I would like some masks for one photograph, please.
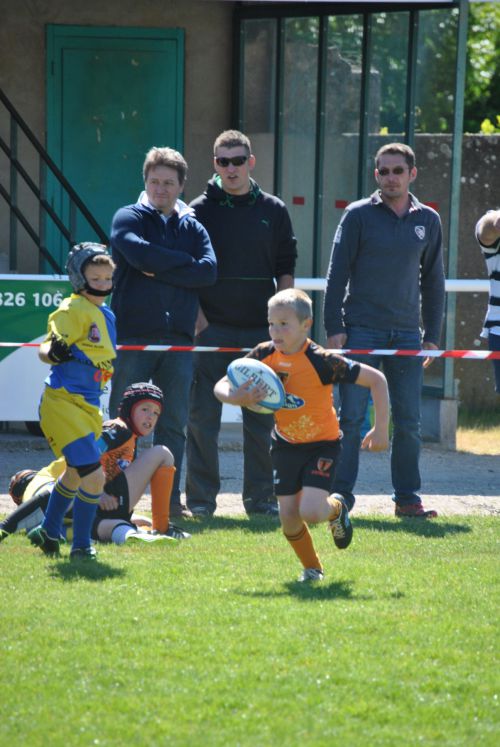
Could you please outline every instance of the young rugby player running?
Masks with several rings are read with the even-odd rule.
[[[362,447],[377,452],[388,448],[388,400],[387,383],[383,374],[370,366],[355,362],[322,348],[308,337],[312,323],[312,302],[307,294],[297,288],[277,292],[268,302],[268,316],[271,341],[259,344],[247,355],[269,365],[280,377],[286,392],[286,405],[276,412],[271,451],[282,531],[304,567],[299,581],[321,581],[324,577],[323,566],[314,547],[308,524],[328,521],[336,547],[346,549],[351,542],[353,531],[347,508],[341,495],[331,493],[335,467],[341,448],[341,435],[333,401],[332,384],[339,382],[361,385],[370,388],[375,410],[375,424],[363,439]],[[214,393],[220,401],[241,406],[252,406],[264,398],[265,388],[246,383],[234,390],[226,375],[215,385]]]

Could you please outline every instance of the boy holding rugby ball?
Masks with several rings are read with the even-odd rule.
[[[336,547],[344,550],[351,543],[353,531],[347,508],[340,494],[332,494],[331,488],[341,447],[341,434],[333,400],[333,384],[342,382],[364,386],[370,389],[375,411],[375,423],[363,439],[362,448],[378,452],[388,447],[389,400],[385,376],[379,371],[367,365],[350,360],[323,348],[309,338],[312,321],[312,301],[306,293],[295,288],[277,292],[268,302],[268,320],[271,340],[258,345],[247,355],[266,364],[276,372],[286,390],[285,406],[276,412],[271,451],[282,531],[303,566],[301,582],[321,581],[324,576],[322,564],[314,547],[308,524],[328,522]],[[265,388],[248,382],[235,389],[226,375],[214,386],[214,394],[220,401],[239,406],[254,406],[265,397]]]

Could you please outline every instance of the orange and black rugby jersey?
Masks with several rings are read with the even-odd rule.
[[[103,422],[103,433],[100,438],[100,447],[104,449],[100,459],[105,475],[106,484],[114,479],[119,473],[126,469],[135,458],[137,437],[125,423],[125,422],[119,418]]]
[[[355,383],[358,377],[360,368],[359,364],[332,352],[307,339],[300,351],[294,354],[286,355],[276,350],[272,342],[261,343],[248,353],[248,357],[256,358],[271,367],[280,377],[286,392],[286,405],[275,413],[275,429],[278,435],[287,441],[294,443],[305,443],[326,440],[337,440],[340,434],[338,420],[334,406],[332,384],[337,383]]]

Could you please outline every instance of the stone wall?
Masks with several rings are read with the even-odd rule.
[[[486,267],[474,234],[476,222],[486,210],[500,207],[500,136],[467,135],[463,137],[457,277],[461,279],[487,279]],[[444,224],[448,222],[449,178],[451,163],[451,140],[450,136],[416,135],[416,150],[419,173],[414,190],[421,200],[429,199],[437,202]],[[459,401],[474,409],[487,409],[498,404],[498,398],[494,391],[493,375],[491,361],[462,360],[454,363],[454,374],[458,384],[458,395]],[[487,349],[486,341],[479,338],[487,306],[488,293],[459,292],[457,296],[455,320],[455,349]],[[445,245],[448,246],[448,237],[445,231]]]
[[[462,279],[487,279],[485,261],[473,234],[478,219],[487,209],[500,208],[500,136],[467,135],[463,136],[462,165],[458,243],[458,263],[456,277]],[[430,204],[438,210],[442,219],[446,275],[449,276],[447,262],[449,239],[448,235],[452,153],[452,135],[416,134],[415,147],[418,175],[411,189],[421,201]],[[498,397],[494,391],[493,374],[491,361],[465,360],[454,362],[454,376],[457,382],[458,400],[473,409],[483,409],[498,405]],[[459,349],[487,349],[487,343],[479,337],[488,301],[488,293],[461,292],[456,294],[455,331],[454,348]],[[345,135],[343,143],[337,145],[337,155],[333,162],[341,173],[339,178],[342,184],[354,186],[357,175],[351,166],[358,146],[358,135]],[[426,371],[426,383],[439,384],[445,362],[440,358]],[[383,143],[400,140],[397,135],[371,136],[370,141],[370,153],[374,153]],[[367,193],[377,188],[373,179],[367,188]],[[327,235],[333,234],[334,228],[330,227]]]
[[[459,248],[458,277],[466,279],[487,278],[486,267],[474,235],[475,223],[487,209],[500,208],[500,136],[465,135],[463,145],[463,154]],[[499,406],[498,397],[494,392],[494,380],[491,361],[480,362],[460,361],[455,365],[455,376],[459,383],[459,399],[470,407],[486,409]],[[479,337],[487,306],[487,293],[460,293],[457,300],[456,321],[456,347],[486,349],[486,342]]]

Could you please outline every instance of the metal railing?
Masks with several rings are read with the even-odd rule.
[[[445,288],[446,292],[489,292],[489,280],[483,279],[455,279],[445,279]],[[326,278],[295,278],[295,286],[304,290],[311,290],[322,291],[326,290]]]
[[[78,213],[86,220],[102,243],[108,243],[108,237],[74,189],[37,139],[0,87],[0,117],[7,115],[9,119],[10,144],[0,134],[0,147],[9,160],[9,188],[0,181],[0,194],[9,206],[10,213],[9,228],[9,271],[18,271],[18,229],[20,224],[37,249],[39,267],[40,271],[44,260],[54,272],[61,273],[63,269],[50,252],[46,242],[47,224],[50,220],[61,238],[68,244],[68,250],[76,241],[76,230]],[[30,175],[19,159],[19,136],[21,132],[34,150],[38,161],[38,184]],[[47,199],[47,180],[49,175],[55,180],[68,202],[69,207],[67,220],[61,217]],[[37,227],[29,220],[23,207],[23,200],[20,196],[19,183],[20,178],[38,204]]]

